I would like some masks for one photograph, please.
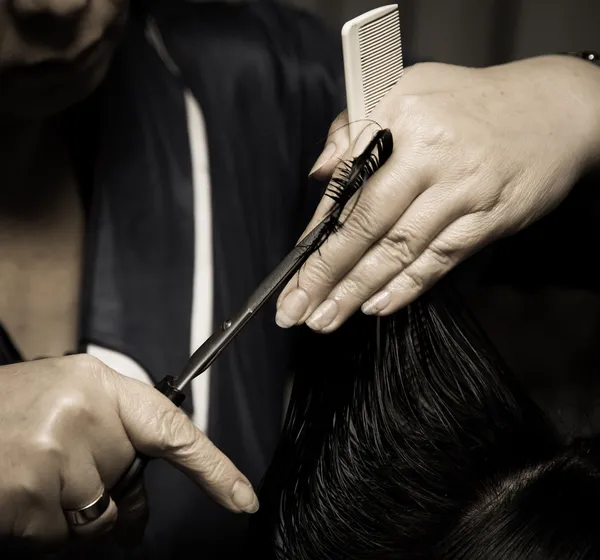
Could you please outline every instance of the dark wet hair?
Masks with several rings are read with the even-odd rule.
[[[600,475],[596,440],[565,442],[521,388],[452,291],[449,279],[406,309],[384,319],[356,315],[335,334],[314,339],[297,371],[291,401],[279,446],[260,492],[261,510],[252,522],[251,543],[262,558],[305,560],[329,559],[550,560],[583,560],[600,558],[600,532],[596,510],[600,501]]]

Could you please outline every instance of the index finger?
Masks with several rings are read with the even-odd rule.
[[[121,390],[117,391],[119,403],[119,413],[126,431],[135,449],[148,456],[164,459],[183,472],[220,504],[234,512],[255,513],[258,509],[258,501],[251,484],[227,456],[214,445],[204,433],[195,426],[188,416],[157,390],[149,386],[135,380],[120,376]]]

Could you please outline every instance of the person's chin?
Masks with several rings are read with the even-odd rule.
[[[50,117],[61,113],[89,97],[103,81],[109,69],[115,48],[103,52],[101,57],[96,58],[95,63],[84,70],[56,79],[42,79],[36,78],[35,74],[22,76],[14,80],[4,80],[4,87],[0,87],[0,116],[29,120]]]
[[[0,114],[26,120],[50,117],[59,114],[89,97],[95,90],[102,80],[103,76],[93,82],[77,82],[50,90],[46,90],[43,95],[26,95],[12,98],[5,96],[0,91]]]

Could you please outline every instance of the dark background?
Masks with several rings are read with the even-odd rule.
[[[600,0],[403,0],[399,2],[402,14],[402,28],[404,48],[411,58],[428,59],[444,62],[474,66],[487,65],[537,55],[569,50],[600,50]],[[344,22],[370,9],[392,3],[379,0],[286,0],[318,14],[336,29],[340,29]]]

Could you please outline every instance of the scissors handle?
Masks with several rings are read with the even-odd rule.
[[[131,491],[142,475],[147,465],[151,458],[138,453],[132,463],[124,474],[111,491],[111,496],[116,503],[120,501]],[[171,376],[167,376],[160,382],[155,387],[178,407],[182,404],[185,399],[185,394],[175,387],[175,379]]]

